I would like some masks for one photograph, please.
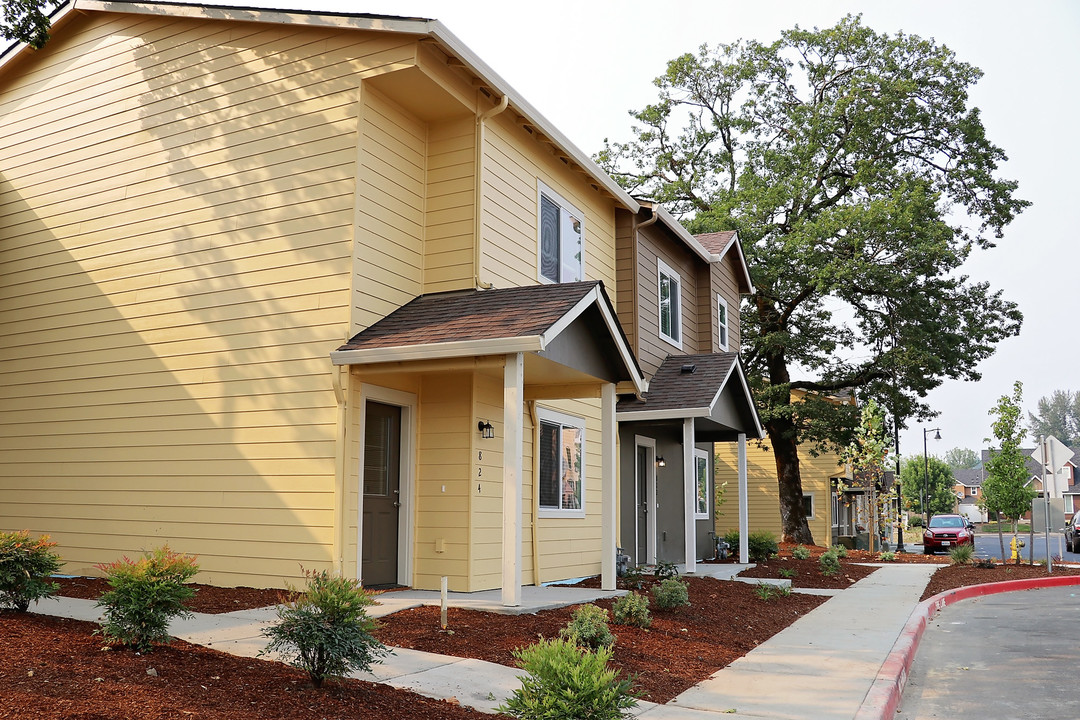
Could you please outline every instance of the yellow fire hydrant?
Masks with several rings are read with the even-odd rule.
[[[1019,550],[1025,546],[1025,542],[1014,535],[1010,543],[1011,551],[1011,561],[1019,561]]]

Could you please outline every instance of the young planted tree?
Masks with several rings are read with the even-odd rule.
[[[870,517],[868,525],[870,533],[870,552],[876,551],[874,545],[884,523],[888,521],[888,512],[895,497],[894,492],[884,490],[883,481],[889,451],[883,410],[872,397],[864,406],[860,414],[860,422],[855,431],[855,437],[841,454],[842,462],[851,465],[854,480],[861,486],[867,487]]]
[[[786,31],[772,44],[750,41],[702,49],[672,60],[658,79],[659,100],[632,115],[639,122],[629,143],[608,143],[597,158],[629,191],[666,204],[695,232],[738,230],[753,276],[755,291],[742,311],[743,356],[776,460],[784,540],[797,543],[813,543],[803,508],[798,447],[844,447],[857,419],[851,406],[828,401],[830,395],[856,388],[862,398],[876,397],[898,418],[926,417],[930,411],[921,398],[946,379],[979,379],[977,366],[1001,340],[1019,332],[1021,313],[985,282],[973,282],[960,268],[975,249],[987,249],[1028,202],[1015,197],[1017,185],[997,173],[1005,153],[987,139],[978,109],[969,106],[968,90],[982,74],[945,47],[913,35],[876,33],[855,16],[848,16],[831,28]],[[804,400],[793,403],[793,391],[807,391]]]
[[[1026,431],[1021,426],[1022,383],[1018,381],[1014,383],[1012,396],[1001,396],[990,414],[997,419],[991,424],[996,447],[991,448],[989,460],[986,465],[987,476],[982,485],[986,509],[998,516],[998,532],[1002,561],[1006,560],[1005,547],[1000,519],[1004,517],[1013,520],[1012,535],[1016,538],[1018,521],[1029,509],[1037,493],[1027,485],[1029,474],[1026,464],[1026,457],[1020,447]]]

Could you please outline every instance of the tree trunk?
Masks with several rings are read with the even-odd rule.
[[[814,539],[809,528],[802,500],[803,496],[797,446],[794,437],[794,427],[790,420],[783,418],[776,418],[766,424],[766,428],[773,450],[777,470],[782,538],[783,542],[814,545]]]

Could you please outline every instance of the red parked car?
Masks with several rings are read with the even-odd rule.
[[[936,515],[932,517],[923,535],[923,542],[924,554],[932,554],[939,550],[949,551],[954,546],[967,544],[974,545],[974,532],[970,530],[963,515]]]

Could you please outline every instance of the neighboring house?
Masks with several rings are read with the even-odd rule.
[[[1046,478],[1051,490],[1051,497],[1061,498],[1063,502],[1064,512],[1068,514],[1080,509],[1080,478],[1077,474],[1077,467],[1080,467],[1080,449],[1070,448],[1073,452],[1073,456],[1059,472]],[[1037,451],[1035,447],[1021,448],[1021,453],[1026,457],[1025,463],[1029,477],[1027,483],[1037,492],[1039,497],[1043,497],[1044,481],[1044,473],[1041,460],[1031,455]],[[985,467],[991,456],[991,451],[984,448],[981,452],[980,482],[986,478]],[[1029,512],[1024,517],[1031,517]]]
[[[953,490],[957,500],[957,512],[974,522],[981,523],[987,520],[986,513],[980,508],[980,500],[982,496],[982,482],[984,478],[984,473],[981,467],[972,469],[953,469],[954,484]]]
[[[620,441],[620,545],[633,563],[680,562],[692,573],[698,560],[713,557],[714,466],[713,443],[746,445],[746,439],[764,436],[738,354],[740,338],[738,313],[742,296],[752,292],[751,280],[737,236],[732,232],[692,236],[662,208],[644,203],[639,214],[620,212],[617,227],[618,315],[650,385],[645,395],[623,394],[617,406]]]
[[[857,535],[869,516],[868,490],[852,479],[850,468],[843,464],[837,452],[826,452],[815,455],[808,452],[799,452],[799,462],[804,504],[810,531],[818,545],[831,545],[837,543],[840,537]],[[766,441],[750,442],[747,450],[748,478],[747,504],[750,530],[771,532],[779,539],[782,534],[777,468],[772,448]],[[738,458],[733,448],[719,443],[716,447],[717,459],[716,483],[728,482],[722,514],[716,522],[716,532],[721,535],[738,528],[736,508],[741,499],[737,479]],[[837,402],[854,403],[854,397],[848,395],[836,398]]]
[[[745,272],[737,246],[704,256],[669,219],[645,232],[634,224],[664,213],[634,201],[437,21],[381,16],[73,0],[58,11],[51,42],[40,52],[19,46],[0,58],[0,492],[0,528],[52,533],[71,573],[161,544],[200,555],[201,581],[277,587],[309,570],[328,569],[375,583],[436,589],[445,575],[454,591],[502,588],[504,604],[519,604],[520,585],[598,574],[613,588],[617,523],[616,389],[639,396],[647,386],[633,354],[656,329],[657,308],[642,306],[631,342],[618,324],[627,298],[640,302],[621,276],[632,244],[664,246],[682,279],[674,314],[683,352],[713,353],[722,347],[711,334],[722,271]],[[695,442],[757,429],[736,357],[707,416],[660,422]],[[738,287],[724,287],[728,347],[737,348]],[[651,375],[664,358],[642,354]],[[660,475],[661,490],[684,479]],[[658,451],[677,446],[657,433]]]

